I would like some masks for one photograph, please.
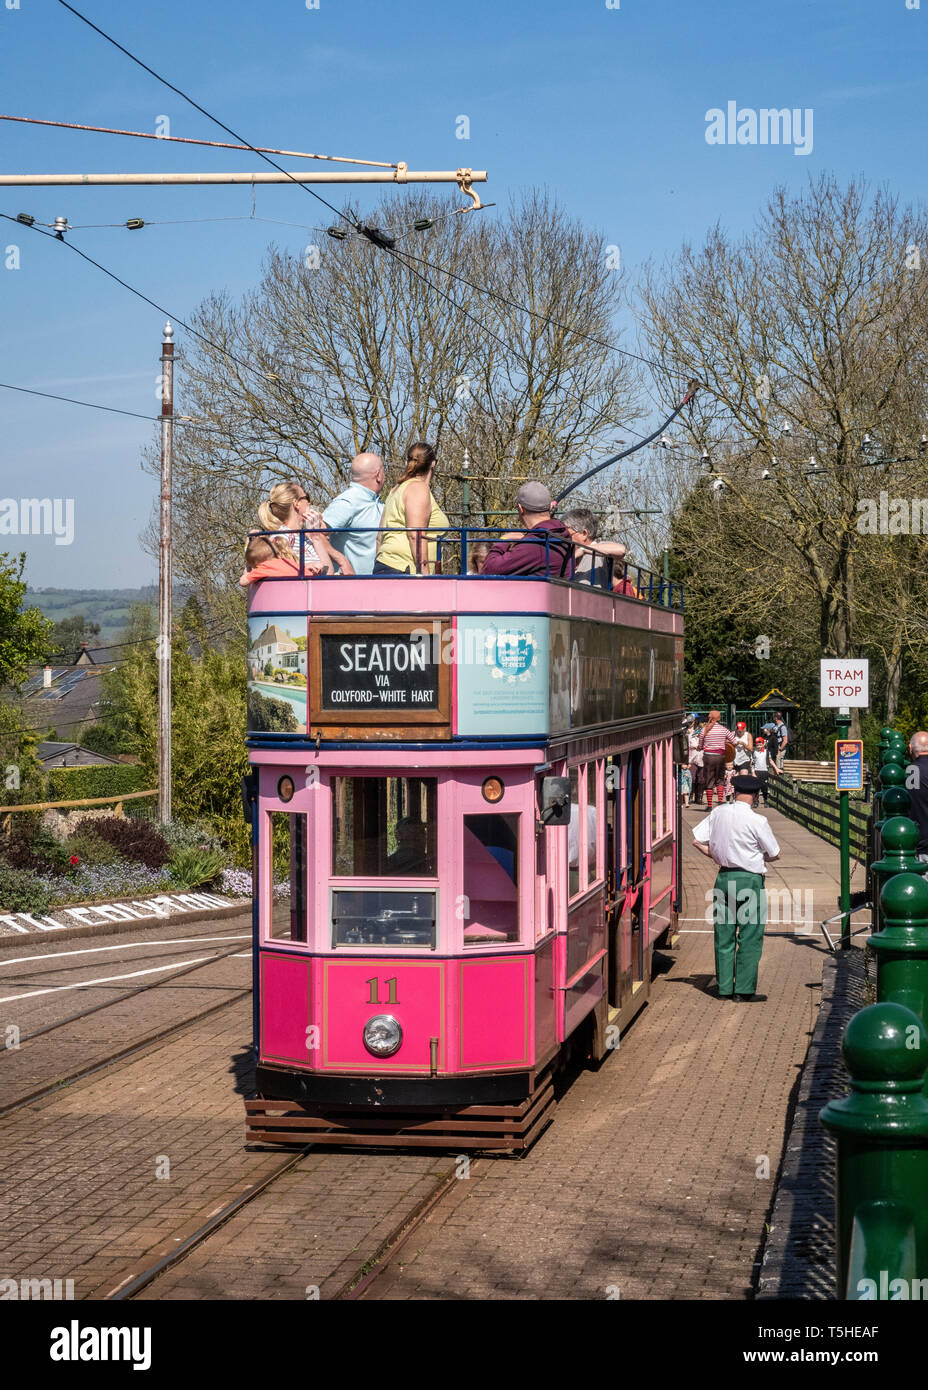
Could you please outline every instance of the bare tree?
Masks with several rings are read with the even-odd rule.
[[[433,221],[426,238],[403,229],[392,202],[366,219],[397,239],[393,254],[354,234],[307,248],[302,258],[271,249],[260,286],[237,304],[218,294],[206,300],[192,320],[198,336],[183,343],[179,412],[191,419],[179,433],[176,464],[177,574],[196,590],[211,617],[234,611],[227,599],[241,565],[242,537],[272,483],[297,476],[320,506],[346,483],[345,465],[355,453],[373,448],[396,470],[413,438],[428,438],[440,450],[443,503],[452,514],[461,507],[459,476],[466,446],[470,457],[472,515],[490,526],[512,503],[519,480],[530,474],[553,482],[576,475],[587,456],[611,441],[620,422],[633,418],[634,377],[626,358],[614,351],[621,280],[600,237],[571,221],[546,196],[532,194],[497,220],[494,214],[448,215],[447,205],[433,198],[405,205],[404,215]]]
[[[642,286],[641,330],[650,355],[662,362],[661,389],[666,400],[673,399],[681,372],[703,383],[692,417],[681,417],[690,446],[672,466],[687,471],[690,488],[703,477],[675,538],[697,574],[711,566],[721,606],[770,618],[789,583],[813,615],[823,654],[853,655],[879,625],[894,624],[895,614],[870,607],[864,624],[857,611],[859,573],[877,549],[861,526],[861,503],[886,486],[925,489],[925,464],[918,451],[926,407],[925,341],[928,322],[928,281],[912,248],[926,247],[926,218],[880,191],[869,202],[865,188],[854,183],[844,190],[824,176],[798,198],[776,191],[754,234],[736,245],[716,226],[699,252],[686,245],[665,269],[650,268]],[[875,457],[863,450],[868,436],[877,445]]]

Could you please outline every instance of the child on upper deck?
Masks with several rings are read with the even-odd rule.
[[[299,574],[299,564],[290,557],[290,547],[285,544],[279,550],[263,536],[251,535],[245,550],[245,571],[238,582],[244,587],[266,577],[298,578]]]

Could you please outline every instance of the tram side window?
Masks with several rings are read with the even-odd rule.
[[[307,942],[307,816],[301,813],[271,812],[268,817],[268,826],[272,839],[271,847],[273,871],[264,889],[269,906],[271,938]],[[274,897],[274,883],[283,880],[289,883],[289,899]]]
[[[487,813],[463,816],[463,875],[465,919],[463,937],[465,946],[500,944],[519,941],[519,816],[515,814]]]
[[[650,776],[649,780],[651,819],[651,845],[655,843],[660,835],[661,804],[662,788],[662,745],[654,744],[647,754],[650,762]]]
[[[569,897],[573,897],[579,892],[580,886],[579,861],[579,779],[578,768],[569,768],[570,798],[570,819],[568,833],[568,853]]]
[[[594,760],[581,772],[576,769],[570,769],[571,806],[568,845],[569,898],[583,892],[596,878],[597,849],[596,766]],[[585,819],[586,827],[585,861],[582,865],[581,827]],[[580,796],[581,790],[583,794],[582,806]]]
[[[332,781],[333,877],[436,877],[437,778],[416,777],[334,777]]]

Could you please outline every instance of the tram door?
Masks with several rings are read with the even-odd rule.
[[[644,777],[644,753],[642,749],[631,750],[628,759],[626,785],[626,826],[628,867],[626,901],[631,903],[627,910],[630,916],[630,964],[632,993],[644,980],[644,938],[643,923],[644,901],[644,882],[647,862],[645,849],[646,815]]]
[[[609,1002],[611,1010],[620,1010],[629,1000],[643,981],[644,947],[642,888],[645,869],[643,756],[641,750],[634,750],[620,760],[613,760],[607,780],[607,847],[609,867],[608,891],[609,975]]]

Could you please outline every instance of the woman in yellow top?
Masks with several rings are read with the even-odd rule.
[[[429,444],[421,442],[412,445],[408,451],[405,470],[397,486],[392,489],[386,500],[381,526],[380,541],[373,574],[427,574],[435,572],[438,533],[449,526],[448,518],[433,498],[430,485],[436,464],[435,450]]]

